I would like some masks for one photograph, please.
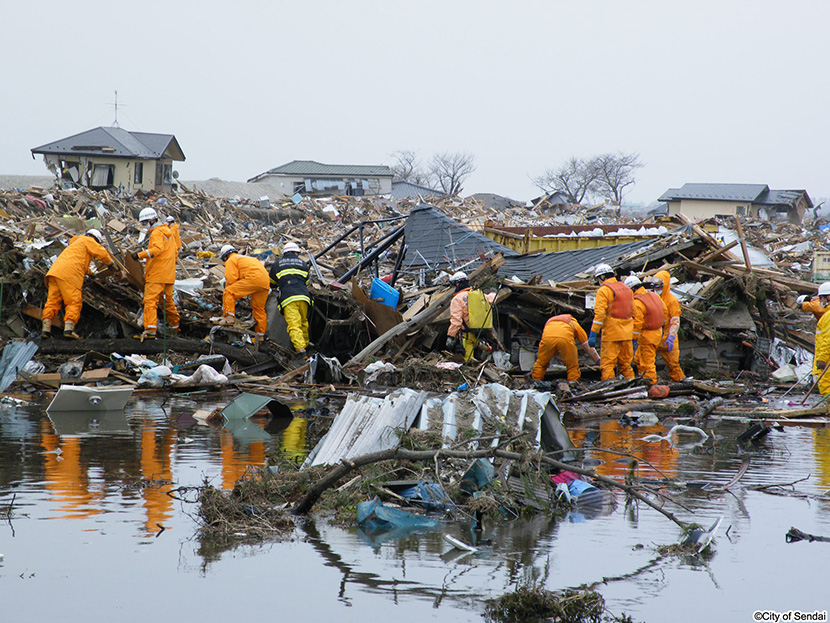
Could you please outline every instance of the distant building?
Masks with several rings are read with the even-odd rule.
[[[534,209],[540,209],[545,210],[558,207],[571,206],[571,201],[567,194],[561,191],[553,191],[539,197],[533,198],[530,202]]]
[[[292,196],[297,193],[315,195],[383,195],[391,193],[393,174],[389,166],[379,165],[330,165],[312,161],[295,160],[260,174],[248,180],[249,183],[267,183],[279,189],[286,196]]]
[[[502,211],[515,208],[524,208],[526,207],[524,203],[506,197],[491,193],[477,193],[468,197],[474,199],[484,204],[487,208]]]
[[[801,224],[805,211],[813,208],[813,204],[805,190],[772,190],[765,184],[711,184],[687,183],[681,188],[668,190],[657,200],[667,204],[669,215],[681,214],[696,219],[704,219],[719,216],[730,216],[739,215],[761,220],[784,220],[796,224]]]
[[[442,191],[409,182],[405,180],[396,180],[392,182],[391,197],[396,200],[434,197],[442,197],[446,194]]]
[[[174,135],[137,132],[131,132],[118,127],[99,127],[32,149],[32,154],[42,154],[47,167],[62,183],[88,187],[94,189],[120,188],[131,194],[139,190],[170,191],[174,184],[173,161],[185,161],[185,156]]]

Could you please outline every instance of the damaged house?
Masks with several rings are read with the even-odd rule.
[[[673,216],[681,213],[695,220],[729,216],[743,216],[766,221],[785,221],[795,224],[800,224],[806,211],[813,208],[812,201],[805,190],[771,190],[766,184],[718,184],[688,183],[678,189],[669,189],[657,200],[668,204],[668,215]]]
[[[140,191],[168,192],[172,190],[177,173],[173,171],[173,161],[185,161],[185,156],[174,135],[128,131],[118,127],[99,127],[34,148],[31,153],[43,155],[46,166],[56,177],[62,186],[82,186],[97,190],[114,188],[130,194]]]
[[[249,183],[267,183],[279,189],[283,196],[292,196],[297,193],[312,195],[344,195],[349,196],[384,195],[392,192],[393,171],[386,165],[332,165],[306,160],[295,160],[262,173],[248,180]]]

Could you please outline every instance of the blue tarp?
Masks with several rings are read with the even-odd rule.
[[[429,530],[438,528],[441,524],[437,521],[398,509],[386,507],[376,496],[373,500],[360,503],[357,510],[357,524],[366,533],[371,535],[400,529],[404,529],[407,533],[422,530]]]
[[[427,510],[434,511],[439,511],[446,510],[453,507],[452,501],[446,496],[442,488],[438,485],[434,483],[428,483],[420,479],[418,484],[414,486],[400,491],[399,495],[418,504]]]

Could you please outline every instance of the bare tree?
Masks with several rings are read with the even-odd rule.
[[[396,161],[390,167],[396,180],[410,181],[412,177],[416,175],[420,167],[417,157],[414,151],[408,150],[398,150],[389,155]]]
[[[597,174],[597,191],[606,194],[617,206],[621,204],[624,190],[635,183],[634,171],[644,166],[639,159],[639,154],[619,152],[615,154],[608,153],[597,156],[593,159]]]
[[[533,182],[542,190],[546,192],[558,191],[564,193],[573,204],[579,204],[588,196],[592,194],[597,190],[598,172],[594,158],[586,159],[571,157],[557,169],[549,169],[539,176],[533,178]]]
[[[475,158],[471,153],[453,152],[445,152],[433,155],[428,168],[428,176],[435,187],[440,187],[447,195],[457,195],[463,190],[463,183],[476,168],[474,163]]]

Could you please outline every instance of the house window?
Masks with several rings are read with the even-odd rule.
[[[736,215],[746,215],[746,206],[736,206]]]
[[[294,182],[293,187],[293,192],[294,194],[298,193],[302,193],[306,191],[306,186],[305,181],[301,181],[303,182]]]
[[[134,184],[139,185],[143,183],[143,162],[136,162],[134,165]]]
[[[114,172],[114,165],[107,165],[95,164],[92,177],[91,187],[96,188],[102,188],[114,185],[113,184]]]
[[[159,162],[156,166],[156,185],[172,185],[172,164],[165,164]]]

